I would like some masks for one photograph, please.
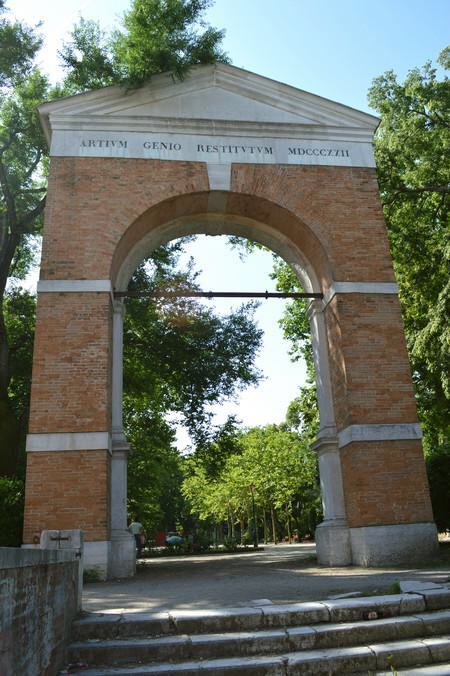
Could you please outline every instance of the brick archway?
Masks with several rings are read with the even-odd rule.
[[[130,575],[134,568],[134,547],[125,530],[127,444],[121,426],[121,303],[113,300],[112,290],[124,290],[137,264],[159,244],[187,233],[236,234],[260,240],[294,267],[306,290],[323,292],[325,300],[312,302],[309,313],[313,338],[321,422],[317,443],[325,518],[317,531],[318,561],[330,565],[383,565],[433,554],[437,546],[397,293],[369,143],[376,123],[370,116],[275,83],[282,110],[274,101],[274,83],[228,66],[198,68],[186,84],[155,79],[146,101],[145,92],[124,95],[114,87],[42,106],[41,112],[53,144],[37,316],[27,468],[25,542],[30,544],[43,528],[82,528],[85,532],[87,565],[96,565],[106,575]],[[207,142],[204,117],[208,109],[221,143],[214,136]],[[176,118],[178,96],[191,117]],[[297,127],[286,119],[288,106],[298,117]],[[162,115],[166,116],[164,129],[174,128],[164,136],[159,127]],[[253,88],[243,91],[250,78]]]

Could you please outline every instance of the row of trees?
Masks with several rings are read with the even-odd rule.
[[[35,298],[19,285],[35,261],[45,199],[48,152],[35,107],[45,99],[117,83],[130,87],[139,86],[157,72],[172,71],[175,77],[183,77],[191,65],[227,59],[221,48],[222,32],[201,23],[209,0],[133,0],[120,29],[108,36],[93,22],[81,21],[75,28],[70,42],[62,47],[61,58],[67,72],[63,82],[53,87],[35,65],[41,42],[38,31],[9,19],[0,0],[0,44],[8,48],[0,50],[0,515],[6,520],[0,526],[3,543],[20,543],[20,507],[23,496],[24,440],[27,426],[35,304]],[[221,476],[235,502],[241,479],[253,463],[265,461],[250,450],[254,439],[266,446],[267,438],[287,434],[308,468],[307,442],[315,436],[318,421],[309,335],[302,303],[292,303],[282,321],[286,336],[291,342],[293,359],[306,358],[309,380],[287,412],[287,429],[267,429],[237,433],[232,424],[219,431],[210,430],[208,408],[260,377],[252,365],[261,338],[248,307],[223,318],[188,300],[151,306],[135,300],[129,302],[125,331],[125,419],[127,433],[136,451],[130,463],[130,503],[154,527],[168,525],[175,518],[188,518],[186,504],[189,481],[204,472],[212,491]],[[449,169],[448,165],[450,90],[448,78],[439,78],[435,69],[429,64],[410,73],[402,85],[391,71],[374,81],[368,98],[382,120],[376,139],[376,155],[383,203],[397,277],[420,416],[425,432],[425,446],[435,512],[440,528],[450,527],[450,467],[449,258]],[[136,272],[133,288],[195,286],[195,270],[175,270],[182,243],[176,243],[157,251],[150,265]],[[174,427],[166,415],[175,415],[189,427],[197,447],[193,460],[185,464],[174,447]],[[284,499],[271,494],[270,507],[254,466],[251,485],[259,514],[301,503],[300,496]],[[288,266],[277,260],[273,272],[280,290],[295,290],[299,283]],[[205,450],[221,438],[217,461]],[[447,48],[439,57],[441,68],[449,68],[450,53]],[[245,499],[233,515],[247,514],[248,489]],[[313,483],[305,483],[305,493],[315,490]]]
[[[217,442],[209,446],[207,453],[198,451],[184,462],[185,478],[182,485],[182,492],[187,501],[188,511],[202,522],[227,523],[227,536],[234,541],[248,542],[260,539],[257,534],[262,534],[266,543],[270,539],[276,542],[281,532],[290,540],[294,533],[311,535],[320,516],[320,499],[318,487],[316,459],[304,437],[282,426],[268,425],[234,433],[234,450],[218,466],[216,458]],[[236,530],[238,524],[239,538]]]

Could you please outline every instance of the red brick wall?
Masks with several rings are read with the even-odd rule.
[[[99,158],[53,158],[45,223],[41,279],[114,279],[128,252],[150,231],[183,215],[202,215],[208,211],[209,185],[205,163]],[[394,282],[392,265],[374,170],[361,168],[234,164],[231,173],[231,192],[223,194],[225,219],[245,218],[277,230],[303,253],[313,267],[325,292],[331,281]],[[30,425],[32,433],[108,431],[110,427],[111,306],[108,293],[39,294]],[[416,422],[415,404],[397,297],[389,295],[341,294],[326,309],[332,384],[338,430],[351,424]],[[107,536],[108,492],[108,457],[105,450],[76,453],[30,453],[28,458],[26,538],[43,528],[84,528],[88,539],[103,539]],[[424,466],[419,442],[368,443],[361,448],[353,443],[343,450],[345,492],[351,524],[392,523],[396,511],[400,520],[426,521],[431,519]]]
[[[42,433],[96,431],[107,431],[110,427],[109,399],[110,395],[110,344],[111,340],[110,297],[109,293],[41,293],[38,301],[29,428],[30,433]]]
[[[422,522],[431,522],[433,519],[421,444],[419,441],[405,441],[364,442],[352,443],[341,449],[343,479],[345,491],[345,501],[349,526],[354,527]]]
[[[32,543],[35,535],[39,536],[43,529],[80,529],[84,531],[84,540],[108,540],[109,502],[109,483],[110,461],[108,452],[104,450],[90,451],[37,452],[27,453],[27,482],[26,489],[24,542]]]

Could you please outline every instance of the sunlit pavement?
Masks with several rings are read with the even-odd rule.
[[[371,569],[351,567],[341,568],[326,568],[317,565],[314,543],[267,545],[262,549],[241,554],[224,554],[148,559],[139,563],[138,572],[135,578],[104,583],[93,583],[85,585],[83,596],[83,610],[88,611],[119,612],[140,612],[173,609],[199,609],[248,605],[257,600],[265,599],[274,603],[283,603],[325,599],[333,595],[356,591],[386,590],[392,583],[401,580],[419,580],[440,583],[448,581],[450,577],[450,567],[408,568],[397,568]]]

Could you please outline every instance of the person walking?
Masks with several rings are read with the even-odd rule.
[[[141,558],[142,550],[144,545],[145,539],[145,532],[142,524],[137,518],[129,523],[128,529],[135,539],[136,545],[137,555],[136,553],[136,558]]]

